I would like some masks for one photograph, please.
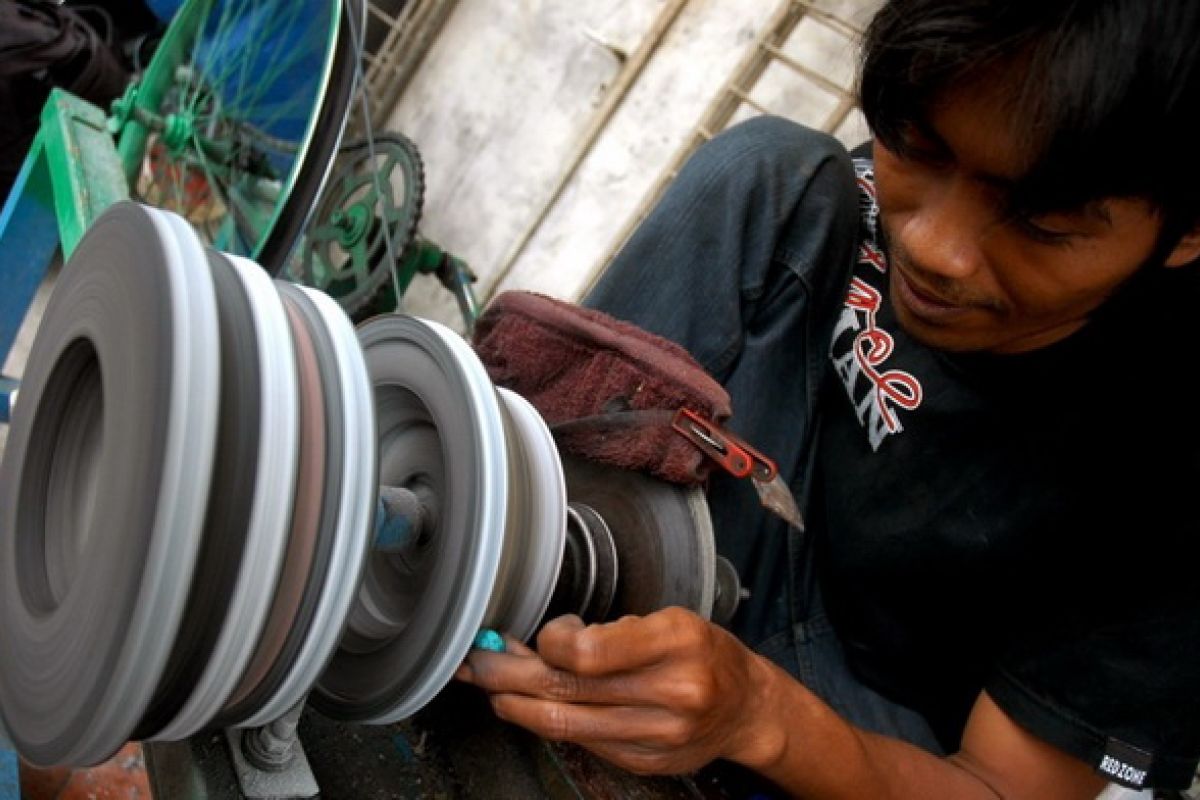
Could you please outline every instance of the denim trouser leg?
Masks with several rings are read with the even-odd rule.
[[[846,150],[830,137],[777,118],[757,118],[734,128],[699,148],[584,302],[681,344],[730,391],[734,415],[729,427],[773,459],[800,499],[804,496],[815,410],[812,402],[823,373],[833,321],[846,284],[856,244],[858,220],[855,174]],[[716,473],[708,492],[719,551],[730,559],[753,594],[734,620],[733,629],[752,646],[787,627],[794,615],[803,618],[805,598],[787,593],[791,570],[787,552],[802,549],[802,542],[789,542],[788,526],[763,511],[751,484]]]
[[[817,391],[824,373],[833,323],[846,289],[856,249],[859,220],[855,172],[846,150],[831,137],[780,119],[763,117],[738,125],[699,148],[584,302],[683,345],[731,394],[734,416],[729,427],[774,459],[804,507],[813,453]],[[751,484],[715,473],[707,492],[719,551],[733,563],[752,596],[742,605],[731,627],[747,644],[763,652],[816,691],[853,697],[844,680],[853,682],[831,629],[823,619],[806,538],[763,510]],[[850,702],[827,700],[855,722],[877,714],[855,712]],[[812,679],[815,663],[844,674]]]

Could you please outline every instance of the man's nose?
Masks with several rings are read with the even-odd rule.
[[[970,197],[970,190],[962,180],[951,179],[926,194],[919,208],[910,213],[902,223],[899,233],[902,247],[920,270],[958,281],[977,275],[984,268],[985,259],[980,246],[985,219],[977,202]]]

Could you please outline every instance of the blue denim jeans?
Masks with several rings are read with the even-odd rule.
[[[734,415],[728,427],[774,459],[802,506],[806,508],[817,437],[818,393],[825,372],[833,323],[845,295],[857,247],[859,216],[855,173],[847,152],[835,139],[781,119],[762,117],[738,125],[700,147],[583,302],[683,345],[730,392]],[[863,686],[850,671],[835,633],[823,611],[810,538],[764,511],[751,484],[715,473],[707,491],[719,552],[731,561],[751,593],[730,626],[749,646],[776,662],[854,724],[938,751],[934,736],[922,717]]]

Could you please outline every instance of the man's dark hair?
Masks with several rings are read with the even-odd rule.
[[[1200,221],[1200,152],[1197,119],[1200,107],[1200,0],[890,0],[876,16],[866,32],[860,75],[860,103],[879,142],[903,156],[907,133],[927,128],[931,107],[951,90],[970,87],[973,82],[1003,81],[1028,168],[1017,189],[1019,204],[1032,212],[1074,209],[1104,197],[1144,197],[1163,215],[1166,250]]]

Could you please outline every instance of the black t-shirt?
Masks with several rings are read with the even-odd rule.
[[[864,226],[860,260],[835,334],[823,399],[817,481],[809,520],[816,534],[826,605],[853,668],[867,684],[926,715],[946,748],[956,748],[972,704],[984,689],[1016,723],[1128,785],[1188,786],[1200,753],[1200,533],[1192,498],[1200,498],[1200,405],[1190,376],[1198,359],[1191,346],[1200,282],[1196,268],[1146,270],[1080,332],[1048,348],[1017,356],[954,355],[933,351],[914,341],[898,326],[888,297],[885,246],[878,234],[871,162],[858,158]]]

